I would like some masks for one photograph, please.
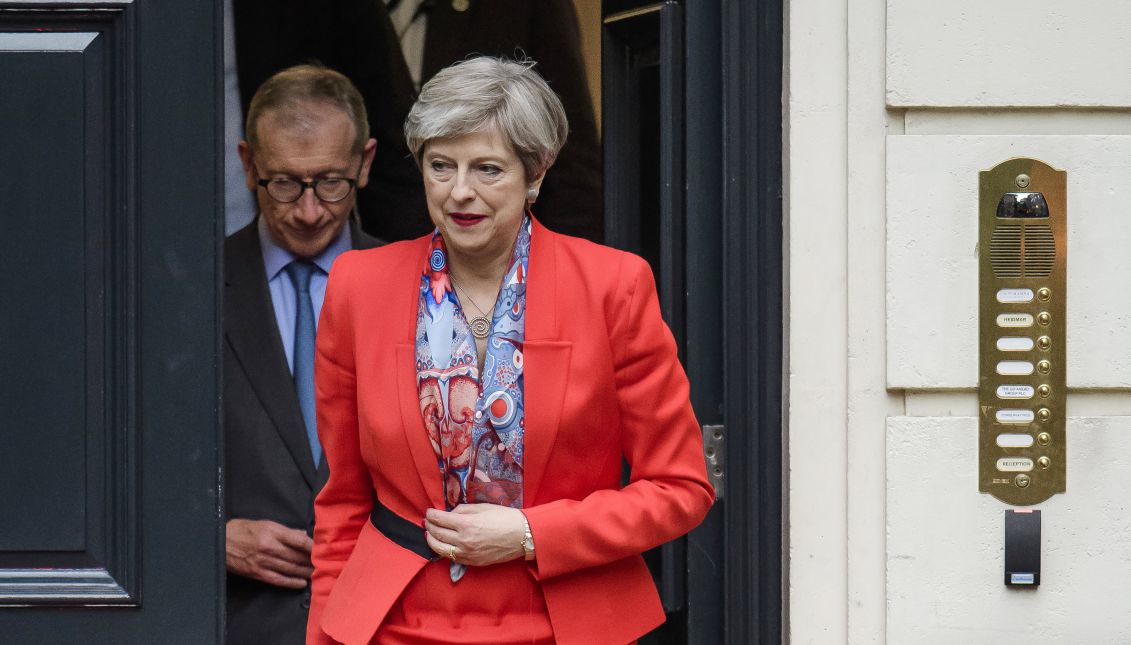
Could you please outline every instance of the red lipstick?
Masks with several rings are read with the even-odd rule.
[[[486,218],[486,216],[477,214],[453,212],[454,213],[449,213],[449,218],[461,227],[468,227],[473,226]]]

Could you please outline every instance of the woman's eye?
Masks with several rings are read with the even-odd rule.
[[[433,161],[430,163],[430,167],[433,172],[443,172],[449,169],[449,165],[444,162],[438,161]]]
[[[480,166],[480,171],[489,176],[496,176],[502,172],[501,168],[497,166],[489,164],[485,164]]]

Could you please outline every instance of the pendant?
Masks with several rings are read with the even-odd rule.
[[[470,331],[475,338],[480,340],[485,339],[490,335],[491,327],[491,321],[485,316],[478,316],[471,319],[469,322]]]

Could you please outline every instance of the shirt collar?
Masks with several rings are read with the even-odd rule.
[[[268,283],[276,277],[286,266],[298,258],[292,252],[278,244],[270,232],[263,216],[258,216],[257,221],[257,229]],[[338,255],[352,248],[352,242],[349,222],[347,221],[342,227],[340,232],[320,254],[310,260],[325,273],[329,273],[332,264]]]

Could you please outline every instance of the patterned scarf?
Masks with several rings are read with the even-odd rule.
[[[422,273],[415,343],[417,386],[423,420],[437,457],[443,483],[447,511],[463,503],[490,503],[517,508],[522,508],[524,414],[523,381],[523,353],[527,276],[531,229],[530,217],[523,220],[494,308],[481,379],[478,372],[474,340],[449,274],[444,241],[438,230],[433,234],[427,268]],[[453,563],[453,581],[458,577]]]

